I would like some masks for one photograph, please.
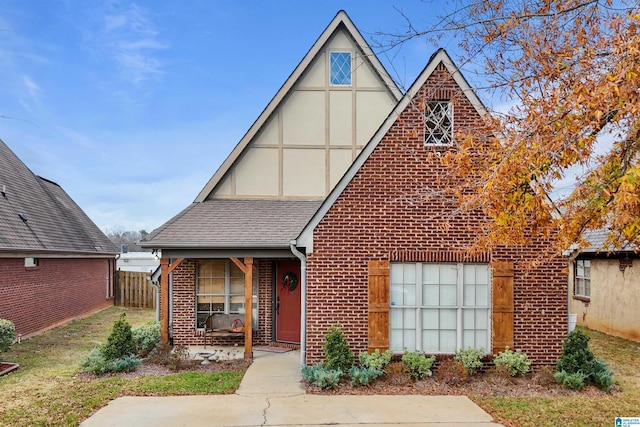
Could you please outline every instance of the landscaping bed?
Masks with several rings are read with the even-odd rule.
[[[495,397],[543,397],[550,398],[560,396],[584,396],[601,397],[617,393],[621,390],[617,385],[605,392],[593,386],[587,386],[581,390],[571,390],[556,382],[553,378],[552,371],[546,367],[541,367],[524,376],[513,377],[490,370],[471,376],[461,382],[452,382],[439,378],[437,374],[432,377],[420,380],[412,380],[409,375],[397,373],[398,369],[390,369],[395,373],[391,374],[386,373],[366,386],[353,386],[348,379],[342,379],[336,389],[326,390],[307,384],[306,389],[308,393],[331,395],[401,395],[405,394],[418,395],[457,395]]]

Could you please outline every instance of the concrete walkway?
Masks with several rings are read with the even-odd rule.
[[[179,426],[319,426],[326,425],[349,426],[454,426],[463,424],[477,426],[500,426],[492,421],[492,417],[465,396],[419,396],[415,395],[391,396],[331,396],[306,394],[302,383],[299,364],[300,356],[296,350],[286,353],[272,353],[255,351],[253,363],[247,371],[235,395],[182,396],[170,397],[125,397],[114,400],[80,425],[85,427],[132,426],[172,427]]]

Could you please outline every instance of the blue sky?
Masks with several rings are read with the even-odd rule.
[[[416,0],[396,1],[221,1],[187,0],[180,1],[0,0],[0,117],[0,137],[35,173],[60,184],[103,231],[110,229],[153,230],[190,204],[338,11],[344,8],[369,42],[376,32],[401,32],[405,21],[394,5],[420,24],[434,22],[438,13],[433,5]],[[380,57],[387,70],[404,85],[410,85],[436,48],[421,39]],[[443,44],[452,54],[456,44]]]

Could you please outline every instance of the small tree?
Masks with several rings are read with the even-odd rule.
[[[353,364],[354,358],[352,351],[349,349],[347,340],[344,336],[341,325],[333,325],[329,329],[325,338],[324,351],[327,362],[327,367],[331,369],[343,371],[342,372],[347,373]]]
[[[0,354],[1,354],[9,350],[9,349],[14,342],[16,337],[16,331],[14,323],[9,320],[5,319],[0,319]]]
[[[133,355],[137,352],[133,338],[131,326],[125,319],[126,314],[122,313],[118,319],[114,323],[112,331],[108,338],[107,343],[102,349],[102,353],[107,360],[114,360],[123,358],[127,356]]]

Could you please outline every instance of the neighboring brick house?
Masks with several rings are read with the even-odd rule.
[[[117,249],[59,185],[36,175],[0,140],[0,317],[14,321],[17,332],[24,338],[76,318],[87,315],[112,304],[114,263]]]
[[[640,254],[633,247],[611,248],[605,243],[609,230],[601,229],[585,233],[584,237],[589,246],[572,254],[569,285],[569,292],[571,296],[570,312],[576,315],[577,324],[609,334],[640,342],[640,311],[638,307],[640,300]]]
[[[507,248],[472,256],[463,251],[475,239],[471,228],[488,220],[478,214],[452,220],[461,226],[445,232],[430,219],[454,212],[458,205],[417,195],[424,184],[455,185],[458,181],[441,166],[438,155],[453,148],[453,128],[474,129],[485,109],[443,49],[436,52],[411,88],[402,97],[345,13],[340,11],[283,87],[191,206],[159,228],[143,246],[162,250],[165,281],[164,327],[171,327],[174,344],[202,344],[202,322],[211,312],[244,313],[252,322],[245,339],[246,356],[251,356],[251,345],[275,342],[300,343],[302,363],[310,364],[323,359],[323,339],[329,327],[340,322],[354,351],[392,348],[396,352],[415,348],[429,353],[450,354],[463,347],[481,347],[490,352],[503,350],[506,345],[524,350],[538,364],[554,364],[567,331],[566,260],[559,254],[537,268],[528,263],[551,245],[534,238],[535,244],[517,249]]]

